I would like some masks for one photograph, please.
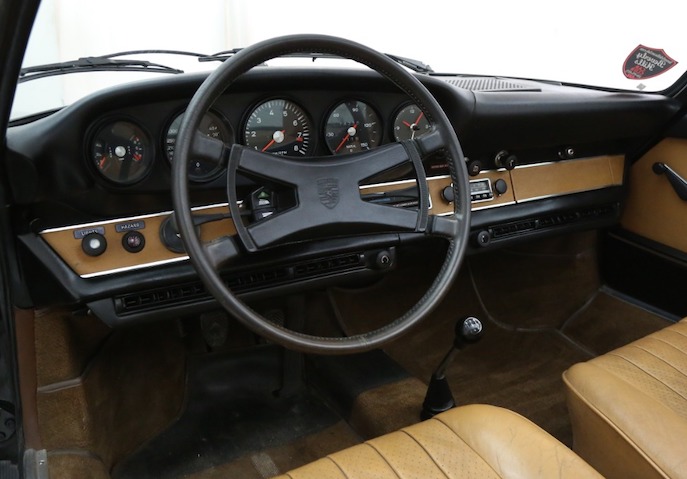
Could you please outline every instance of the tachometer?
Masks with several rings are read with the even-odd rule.
[[[393,132],[395,140],[400,141],[417,138],[431,130],[431,125],[425,116],[423,111],[416,104],[409,104],[400,109],[395,116],[393,126]]]
[[[324,134],[326,143],[330,151],[334,154],[347,154],[372,149],[380,143],[382,136],[381,120],[372,107],[362,101],[352,100],[340,103],[332,110],[326,121]]]
[[[243,132],[244,144],[257,150],[274,154],[288,156],[306,156],[310,145],[310,121],[304,110],[296,104],[288,100],[282,99],[273,99],[259,105],[248,115]]]
[[[151,144],[146,134],[140,127],[129,121],[116,121],[105,125],[98,130],[91,143],[90,156],[98,172],[108,180],[121,185],[129,185],[141,180],[150,170],[154,158]]]
[[[232,137],[229,126],[216,114],[212,112],[207,112],[203,117],[199,126],[199,131],[209,137],[217,139],[227,143]],[[188,172],[189,179],[195,181],[206,181],[216,177],[221,170],[221,167],[215,163],[206,160],[195,158],[189,159]],[[183,112],[174,118],[166,132],[165,141],[165,151],[168,161],[172,162],[179,128],[183,118]]]

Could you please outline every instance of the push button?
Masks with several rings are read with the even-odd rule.
[[[125,250],[131,253],[138,253],[144,248],[145,244],[145,238],[143,234],[138,231],[128,231],[122,238],[122,244]]]
[[[82,249],[87,255],[94,257],[98,256],[104,253],[107,248],[107,242],[105,238],[102,234],[96,232],[92,232],[84,236],[81,243]]]

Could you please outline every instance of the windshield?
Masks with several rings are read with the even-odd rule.
[[[621,3],[595,0],[556,2],[537,0],[474,2],[448,2],[436,0],[397,0],[393,3],[381,0],[368,0],[362,4],[332,3],[319,0],[196,0],[192,2],[170,2],[166,0],[120,0],[114,3],[89,0],[43,0],[24,60],[24,67],[130,50],[172,49],[210,54],[251,44],[264,39],[291,33],[322,33],[340,36],[363,43],[384,52],[420,60],[433,68],[435,72],[537,79],[633,91],[656,92],[670,87],[687,70],[687,45],[679,36],[682,21],[675,3],[662,0],[651,2],[626,1]],[[67,105],[98,89],[159,74],[116,72],[67,74],[23,83],[18,86],[12,116],[18,118]],[[214,69],[218,63],[199,63],[196,58],[147,55],[145,59],[189,71]]]

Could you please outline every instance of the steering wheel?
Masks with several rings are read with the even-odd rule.
[[[469,233],[470,213],[469,181],[461,147],[449,120],[433,96],[417,78],[388,57],[365,46],[340,38],[321,35],[291,35],[264,41],[243,49],[227,60],[204,81],[190,102],[179,130],[173,164],[172,189],[177,226],[191,261],[208,290],[225,310],[254,332],[288,348],[310,353],[337,354],[360,352],[379,347],[401,335],[430,313],[448,291],[462,263]],[[219,96],[241,75],[255,66],[277,57],[296,53],[324,53],[350,59],[365,65],[388,79],[409,96],[425,113],[432,126],[431,131],[417,139],[386,145],[364,153],[299,161],[261,152],[236,144],[230,147],[218,140],[206,137],[198,131],[202,117]],[[242,254],[250,255],[293,240],[306,238],[313,240],[356,234],[380,232],[412,232],[447,238],[449,246],[441,269],[430,287],[414,307],[397,319],[378,329],[358,335],[338,338],[314,336],[291,330],[266,319],[242,302],[223,282],[218,270]],[[198,238],[190,207],[187,167],[189,158],[201,158],[227,164],[227,197],[237,235],[204,243]],[[241,219],[236,190],[236,178],[239,171],[290,185],[296,190],[297,206],[245,226]],[[419,192],[419,206],[417,210],[390,207],[366,202],[361,199],[359,185],[361,181],[400,165],[412,163]],[[421,157],[441,150],[448,158],[454,193],[454,213],[443,216],[429,215],[429,193]]]

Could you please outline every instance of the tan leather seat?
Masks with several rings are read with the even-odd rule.
[[[454,409],[428,420],[336,453],[283,475],[279,479],[354,479],[361,478],[390,479],[477,478],[481,479],[498,478],[570,478],[581,479],[602,477],[569,449],[528,420],[511,411],[493,406],[473,405]]]
[[[574,366],[564,373],[568,396],[568,404],[573,426],[574,450],[607,478],[687,478],[687,319],[595,359]]]

